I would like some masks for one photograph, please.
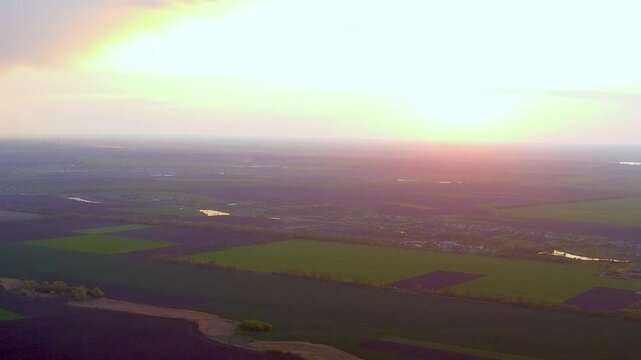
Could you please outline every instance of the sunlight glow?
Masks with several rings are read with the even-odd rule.
[[[613,100],[611,95],[599,95],[598,91],[617,91],[641,80],[641,48],[633,45],[641,28],[637,19],[641,6],[632,0],[613,0],[606,6],[600,1],[506,0],[471,1],[401,0],[329,0],[314,2],[295,0],[224,0],[177,2],[137,12],[136,17],[91,48],[80,53],[75,62],[77,74],[96,74],[102,84],[85,94],[60,91],[48,95],[49,99],[85,101],[136,99],[216,112],[286,116],[346,123],[346,127],[376,136],[382,134],[443,140],[505,140],[567,128],[581,121],[603,120],[615,108],[625,116],[632,102],[624,100],[614,107],[604,103]],[[220,128],[219,124],[212,124],[205,132]],[[109,76],[119,80],[107,85]]]

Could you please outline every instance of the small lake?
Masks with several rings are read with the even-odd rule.
[[[209,217],[226,216],[230,216],[231,214],[229,213],[216,210],[206,209],[202,209],[198,211]]]
[[[69,200],[86,203],[97,204],[101,204],[101,202],[93,201],[85,199],[78,197],[68,197],[70,198],[66,198]]]
[[[600,261],[617,262],[621,263],[622,262],[629,262],[626,260],[613,259],[603,258],[596,258],[577,255],[557,250],[554,250],[551,255],[556,256],[563,257],[576,260],[587,261]]]

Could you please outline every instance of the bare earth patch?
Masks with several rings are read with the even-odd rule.
[[[147,305],[103,298],[80,302],[70,303],[75,306],[115,311],[124,312],[135,314],[159,317],[185,320],[195,322],[198,326],[199,330],[208,337],[217,341],[225,340],[230,336],[234,335],[237,322],[219,317],[212,314],[201,312],[182,309],[177,309]]]
[[[596,287],[565,301],[565,305],[571,305],[586,310],[594,310],[617,311],[641,301],[641,294],[634,291],[610,288]]]
[[[486,275],[483,274],[477,274],[460,272],[444,271],[437,271],[392,283],[391,286],[396,289],[410,291],[438,290],[458,285],[466,282],[475,280]]]

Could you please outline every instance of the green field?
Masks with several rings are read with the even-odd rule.
[[[23,317],[20,315],[7,310],[1,309],[0,307],[0,322],[2,321],[6,321],[22,319]]]
[[[335,280],[349,282],[353,281],[373,285],[383,285],[435,271],[452,271],[485,274],[482,278],[450,288],[454,293],[513,299],[519,297],[529,301],[558,303],[589,289],[599,286],[637,290],[641,289],[641,281],[634,281],[611,279],[598,276],[599,267],[592,265],[554,263],[493,257],[393,248],[304,240],[290,240],[265,244],[235,248],[186,256],[179,259],[195,263],[209,263],[257,272],[293,273],[297,272],[313,275],[323,275]]]
[[[561,220],[594,223],[632,226],[641,227],[641,198],[625,198],[623,199],[617,199],[568,203],[497,209],[495,214],[499,216],[522,218]]]
[[[120,225],[104,227],[76,230],[75,233],[86,234],[92,234],[96,235],[114,233],[130,231],[148,228],[152,226],[133,224],[127,224],[125,225]]]
[[[159,205],[155,207],[135,207],[125,208],[121,209],[121,210],[138,214],[153,215],[165,215],[188,216],[193,216],[199,214],[197,210],[192,208],[188,208],[176,206],[171,207],[167,206],[160,207]]]
[[[102,288],[116,287],[146,292],[159,299],[182,297],[198,305],[192,308],[207,311],[235,320],[255,318],[275,324],[274,332],[254,335],[260,339],[306,341],[333,345],[368,360],[391,360],[397,357],[367,352],[359,348],[359,343],[388,335],[474,349],[549,359],[569,360],[576,359],[637,359],[641,349],[641,323],[609,317],[598,317],[577,313],[512,306],[498,303],[429,295],[417,295],[366,287],[249,272],[234,271],[119,256],[109,256],[0,242],[0,276],[36,279],[63,279],[69,283],[94,284]]]
[[[179,244],[170,242],[116,237],[96,234],[97,235],[84,235],[61,238],[31,241],[22,243],[33,246],[53,248],[65,250],[106,254],[116,254],[174,246]]]

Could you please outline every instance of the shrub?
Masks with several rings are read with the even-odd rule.
[[[57,293],[60,294],[64,293],[67,290],[68,286],[65,282],[61,281],[53,281],[53,283],[51,285],[51,289]]]
[[[238,331],[247,332],[268,332],[273,330],[273,325],[269,323],[257,320],[243,320],[238,324],[237,329]]]
[[[95,287],[90,291],[90,295],[95,298],[100,298],[104,297],[105,293],[99,288],[98,287]]]
[[[69,296],[72,300],[77,301],[82,301],[86,300],[87,296],[87,290],[85,287],[81,286],[82,287],[76,287],[71,290]]]
[[[621,316],[625,319],[632,320],[641,321],[641,311],[637,309],[624,309],[619,312]]]
[[[50,293],[52,290],[52,286],[49,282],[45,281],[44,281],[36,287],[36,290],[41,293]]]
[[[23,282],[26,289],[27,290],[32,291],[36,289],[38,284],[35,281],[31,280],[27,280]]]
[[[278,349],[269,349],[265,350],[266,353],[273,354],[281,355],[285,354],[282,350]]]

